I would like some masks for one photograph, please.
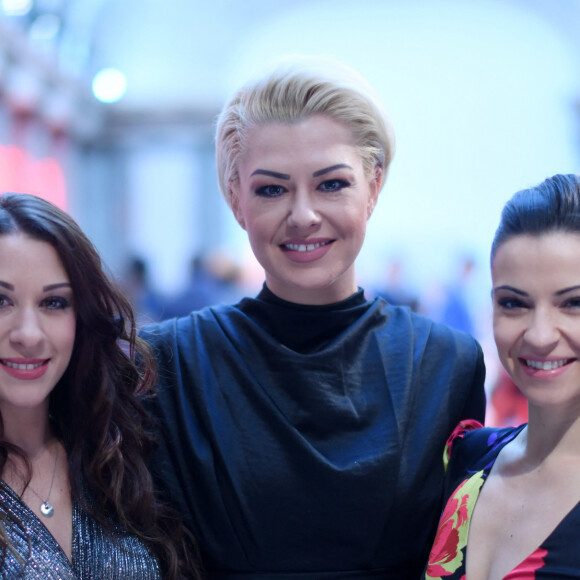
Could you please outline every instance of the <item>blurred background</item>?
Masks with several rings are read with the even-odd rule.
[[[390,111],[397,137],[397,151],[358,262],[359,277],[369,296],[381,295],[476,335],[486,352],[489,394],[501,402],[491,408],[490,424],[517,423],[522,412],[519,400],[498,367],[491,334],[488,252],[503,202],[515,191],[534,184],[555,173],[580,173],[580,0],[111,0],[0,0],[0,191],[31,191],[54,202],[72,214],[97,247],[112,275],[125,286],[143,321],[180,314],[212,302],[232,302],[259,291],[264,276],[253,259],[244,232],[237,226],[217,188],[212,135],[216,116],[231,91],[270,60],[287,54],[321,54],[335,57],[357,68],[376,88]]]

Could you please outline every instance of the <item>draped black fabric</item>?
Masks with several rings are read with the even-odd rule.
[[[461,418],[484,419],[484,365],[480,347],[474,339],[379,299],[367,302],[362,291],[342,303],[328,306],[300,306],[282,301],[265,289],[257,299],[245,299],[235,306],[222,305],[147,327],[142,333],[156,351],[160,367],[159,394],[151,402],[151,410],[159,419],[161,444],[153,465],[159,485],[198,537],[211,579],[271,578],[276,579],[313,578],[418,578],[425,565],[441,507],[443,472],[441,457],[446,439]]]

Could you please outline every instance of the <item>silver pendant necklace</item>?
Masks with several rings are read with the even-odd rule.
[[[41,500],[40,511],[42,515],[48,518],[54,516],[54,509],[53,505],[49,501],[53,486],[56,471],[58,455],[58,442],[56,445],[55,457],[53,471],[50,486],[46,500],[39,494],[28,484],[28,488]]]

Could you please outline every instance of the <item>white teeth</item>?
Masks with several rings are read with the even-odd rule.
[[[42,366],[43,362],[38,363],[34,364],[18,364],[7,361],[2,361],[2,365],[3,364],[9,367],[19,370],[32,370],[41,366]]]
[[[290,250],[302,252],[311,251],[317,248],[327,244],[328,242],[323,243],[307,244],[286,244],[285,247]]]
[[[567,363],[566,359],[562,360],[554,361],[542,361],[526,360],[526,365],[537,369],[544,370],[550,370],[561,367]]]

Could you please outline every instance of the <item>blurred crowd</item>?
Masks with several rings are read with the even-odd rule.
[[[242,281],[242,268],[232,259],[221,251],[204,255],[196,255],[190,261],[185,285],[176,293],[166,294],[159,291],[151,278],[147,262],[142,257],[134,256],[129,259],[121,281],[121,285],[134,306],[137,315],[139,326],[164,319],[182,316],[206,306],[223,303],[230,304],[237,302],[246,293]]]

